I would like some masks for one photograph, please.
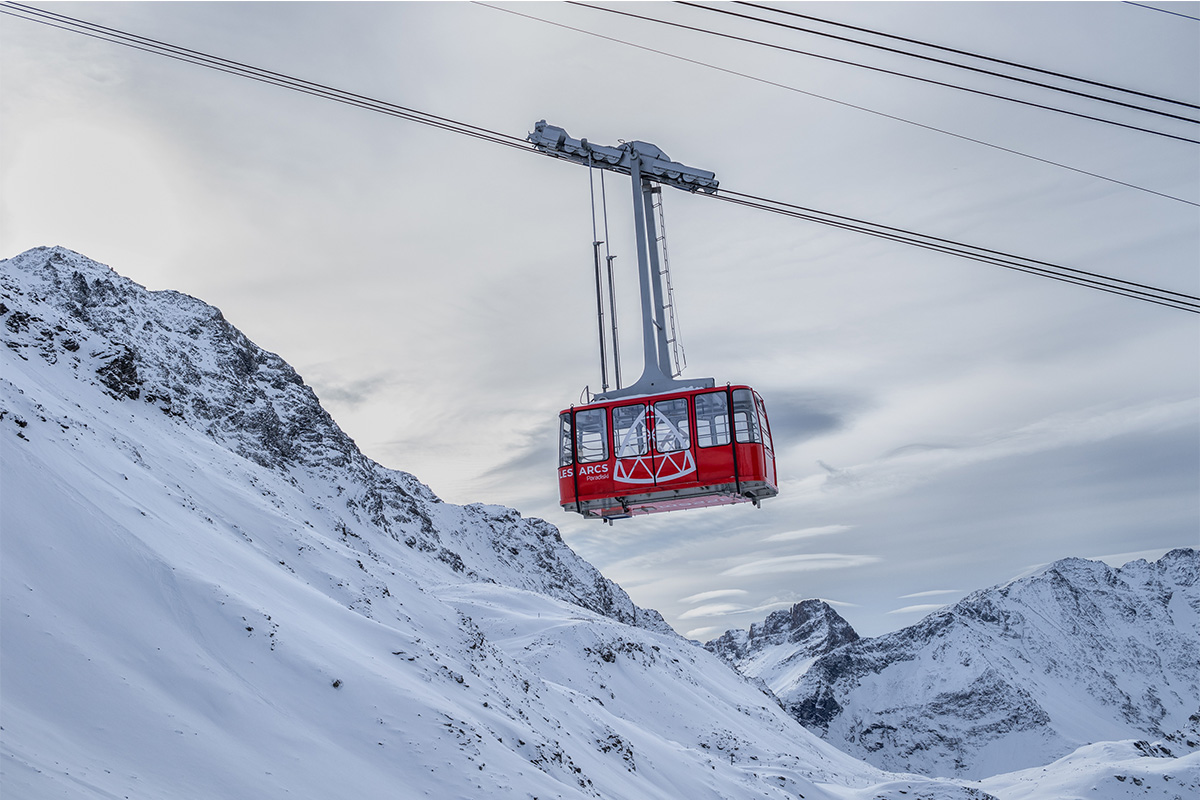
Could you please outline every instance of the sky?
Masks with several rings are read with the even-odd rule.
[[[0,15],[0,256],[43,245],[66,245],[153,289],[178,289],[215,305],[255,342],[290,362],[369,457],[417,476],[448,502],[502,504],[554,522],[578,552],[685,635],[706,640],[809,597],[826,599],[864,636],[912,625],[931,610],[1064,557],[1101,558],[1114,564],[1200,543],[1200,340],[1196,315],[667,189],[664,195],[668,247],[689,376],[753,385],[765,398],[776,443],[781,495],[763,504],[654,515],[603,526],[557,507],[556,413],[600,385],[591,268],[592,219],[587,169]],[[102,3],[47,3],[46,9],[521,137],[541,118],[598,144],[648,140],[682,163],[713,172],[726,188],[1196,295],[1200,292],[1200,147],[1170,138],[567,3]],[[1198,104],[1200,87],[1200,4],[1060,3],[787,3],[786,9]],[[1196,126],[674,3],[606,6],[1194,137]],[[641,372],[628,178],[606,177],[610,250],[617,258],[626,382]]]

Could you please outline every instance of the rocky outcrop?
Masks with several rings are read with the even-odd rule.
[[[805,670],[815,658],[859,639],[858,633],[830,606],[821,600],[809,599],[796,604],[789,609],[772,612],[762,623],[753,623],[749,630],[739,629],[726,631],[723,635],[706,643],[705,648],[728,661],[744,674],[762,679],[770,685],[802,665]]]
[[[492,581],[548,594],[626,623],[665,633],[672,631],[657,612],[636,607],[625,592],[572,552],[552,525],[538,519],[525,519],[511,509],[479,505],[462,507],[445,504],[411,474],[385,468],[365,456],[322,407],[314,392],[283,359],[258,347],[209,304],[175,291],[152,291],[81,255],[61,247],[39,248],[0,262],[0,330],[4,345],[23,359],[43,359],[120,401],[152,405],[179,424],[203,433],[244,459],[282,473],[319,477],[324,485],[312,489],[326,505],[342,509],[345,530],[366,529],[433,556],[450,569]],[[362,531],[353,534],[370,549]]]
[[[1134,561],[1118,569],[1082,558],[1059,561],[1035,575],[976,593],[910,627],[882,637],[859,640],[820,656],[795,683],[771,686],[792,715],[831,743],[884,769],[942,776],[974,777],[1043,764],[1087,743],[1106,740],[1163,738],[1177,733],[1200,706],[1200,553],[1178,548],[1156,562]]]

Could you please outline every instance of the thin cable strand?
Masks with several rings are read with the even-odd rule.
[[[810,212],[801,207],[764,198],[746,199],[753,196],[730,193],[723,195],[703,195],[727,202],[821,224],[988,264],[1056,280],[1194,313],[1200,313],[1200,298],[1177,292],[1030,259],[935,237],[816,211]]]
[[[768,85],[853,109],[1028,159],[1192,206],[1200,207],[1200,203],[1062,163],[922,123],[785,84],[639,44],[601,34],[588,30],[530,15],[477,0],[473,0],[474,4],[501,12],[619,44]]]
[[[267,83],[412,120],[449,130],[527,149],[529,145],[524,139],[488,129],[353,93],[190,49],[14,2],[9,2],[0,7],[0,12],[132,48]],[[45,18],[23,17],[5,7],[14,7],[23,12]]]
[[[1173,104],[1200,110],[1200,105],[1109,84],[993,57],[862,27],[784,9],[741,0],[737,0],[737,4],[853,30],[895,40],[965,56],[1063,79],[1133,95],[1166,103]],[[865,46],[874,47],[878,46],[867,42],[856,42]],[[751,17],[767,24],[776,24],[769,21]],[[819,32],[803,30],[820,35],[828,35]],[[907,53],[915,57],[923,57],[916,54]]]
[[[722,192],[726,195],[780,207],[799,212],[833,218],[843,223],[875,228],[899,235],[917,237],[949,246],[968,248],[993,256],[1020,260],[1051,269],[1062,270],[1093,278],[1125,284],[1129,286],[1173,295],[1190,300],[1200,301],[1200,298],[1181,293],[1164,290],[1127,280],[1108,277],[1093,272],[1057,265],[1052,263],[1014,255],[995,250],[965,244],[942,238],[846,216],[765,198],[737,192],[722,188]]]
[[[1125,0],[1126,4],[1150,10],[1177,16],[1194,21],[1200,21],[1200,18],[1188,15],[1182,13],[1137,2],[1132,2],[1132,0]]]
[[[0,4],[1,13],[130,48],[349,105],[545,156],[556,156],[538,150],[520,138],[315,83],[98,25],[15,3]],[[935,251],[1182,310],[1200,314],[1200,298],[1172,291],[1004,253],[888,226],[747,194],[723,190],[726,195],[706,195],[728,202]]]
[[[833,39],[957,68],[1092,100],[1199,125],[1200,120],[1117,100],[990,70],[871,43],[740,13],[729,9],[715,8],[681,0],[676,0],[680,5]],[[1023,100],[955,84],[857,62],[799,50],[755,39],[734,36],[729,34],[648,17],[637,18],[685,28],[762,46],[840,63],[1004,100],[1118,125],[1124,124],[1055,107]],[[578,2],[572,4],[618,13],[626,13]]]

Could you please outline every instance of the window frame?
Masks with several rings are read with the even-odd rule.
[[[596,407],[573,411],[573,418],[574,440],[574,455],[576,464],[587,464],[603,462],[609,460],[608,409],[604,407]],[[580,416],[599,414],[599,431],[592,430],[586,431],[580,423]],[[596,436],[598,432],[598,439],[584,440],[584,436]],[[592,445],[599,443],[598,452]],[[591,427],[594,423],[589,421],[587,426]]]
[[[729,395],[726,389],[715,391],[699,393],[693,396],[695,420],[696,424],[694,439],[699,448],[726,447],[732,442],[730,420]],[[702,421],[701,415],[701,398],[720,398],[722,409],[715,414],[707,414]],[[702,434],[701,429],[702,423],[712,428],[707,434]],[[716,423],[721,420],[725,423],[723,431]],[[704,444],[704,438],[708,438],[710,443]]]
[[[648,409],[647,402],[636,402],[612,407],[612,420],[613,448],[616,458],[620,459],[641,457],[649,454],[652,437],[646,424]],[[640,426],[641,431],[634,440],[640,443],[641,451],[625,451],[624,446],[624,438],[628,432]],[[618,413],[630,409],[639,409],[631,419],[631,424],[618,430]]]
[[[754,391],[748,388],[732,389],[732,412],[735,440],[739,444],[762,444],[761,426]],[[739,412],[745,416],[744,424],[739,425]]]
[[[574,424],[571,411],[560,412],[559,449],[559,467],[568,467],[574,463]]]

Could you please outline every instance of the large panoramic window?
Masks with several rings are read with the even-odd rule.
[[[733,412],[737,442],[742,443],[758,443],[762,441],[755,402],[752,391],[748,389],[738,389],[733,391]]]
[[[730,444],[728,401],[726,391],[695,395],[696,439],[699,447],[710,447]]]
[[[649,439],[646,427],[646,406],[642,404],[614,407],[613,414],[614,443],[617,458],[626,458],[644,455],[648,452]]]
[[[583,409],[575,413],[576,445],[576,462],[581,463],[590,463],[606,460],[608,456],[607,421],[605,408]]]
[[[686,398],[678,398],[654,403],[655,417],[655,449],[662,454],[688,449],[690,445],[690,429],[688,415],[688,402]]]

